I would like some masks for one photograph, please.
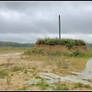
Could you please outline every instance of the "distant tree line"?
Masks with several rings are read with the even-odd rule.
[[[23,43],[11,42],[6,42],[0,41],[0,47],[5,47],[9,46],[14,47],[34,47],[34,43]]]

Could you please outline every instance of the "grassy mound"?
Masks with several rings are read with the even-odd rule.
[[[33,48],[30,50],[24,51],[23,55],[34,55],[35,57],[35,55],[48,56],[62,56],[75,57],[91,57],[92,55],[90,54],[84,53],[78,50],[75,50],[71,52],[72,51],[64,52],[60,50],[49,50],[41,48]]]
[[[46,38],[44,39],[39,39],[36,43],[36,45],[53,45],[51,46],[58,45],[64,45],[70,49],[71,48],[74,46],[86,46],[85,42],[81,40],[77,40],[67,39],[56,39],[58,38],[54,39]]]

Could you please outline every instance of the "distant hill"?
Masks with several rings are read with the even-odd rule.
[[[8,47],[6,46],[15,47],[34,47],[34,44],[32,43],[22,43],[12,42],[8,42],[0,41],[0,47]]]
[[[92,43],[86,43],[87,48],[88,47],[92,47]]]

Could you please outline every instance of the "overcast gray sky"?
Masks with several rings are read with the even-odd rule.
[[[64,38],[81,39],[87,42],[92,42],[92,1],[0,1],[0,41],[5,41],[24,42],[34,42],[38,39],[41,38],[45,38],[49,37],[54,38],[58,37],[58,14],[61,14],[61,32],[62,30],[61,37]]]

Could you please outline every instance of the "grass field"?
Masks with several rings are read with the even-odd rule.
[[[4,48],[0,48],[0,55],[8,53],[15,53],[20,52],[18,53],[23,53],[22,55],[18,56],[0,56],[0,90],[92,90],[92,89],[89,85],[85,85],[80,83],[56,83],[56,88],[52,87],[48,85],[42,81],[43,82],[36,84],[38,85],[24,85],[24,82],[33,78],[38,78],[37,73],[40,72],[45,72],[57,74],[61,76],[71,75],[71,71],[80,71],[84,69],[87,62],[90,57],[91,59],[92,53],[92,48],[88,48],[88,52],[83,56],[81,56],[79,52],[77,56],[71,55],[73,56],[69,55],[63,54],[59,52],[55,52],[47,51],[47,53],[44,53],[44,51],[36,49],[35,51],[34,48],[24,47],[23,48],[21,47],[14,48],[10,47],[2,47]],[[31,52],[32,51],[34,52]]]
[[[7,53],[18,52],[22,52],[26,50],[29,50],[33,47],[0,47],[0,54]]]

